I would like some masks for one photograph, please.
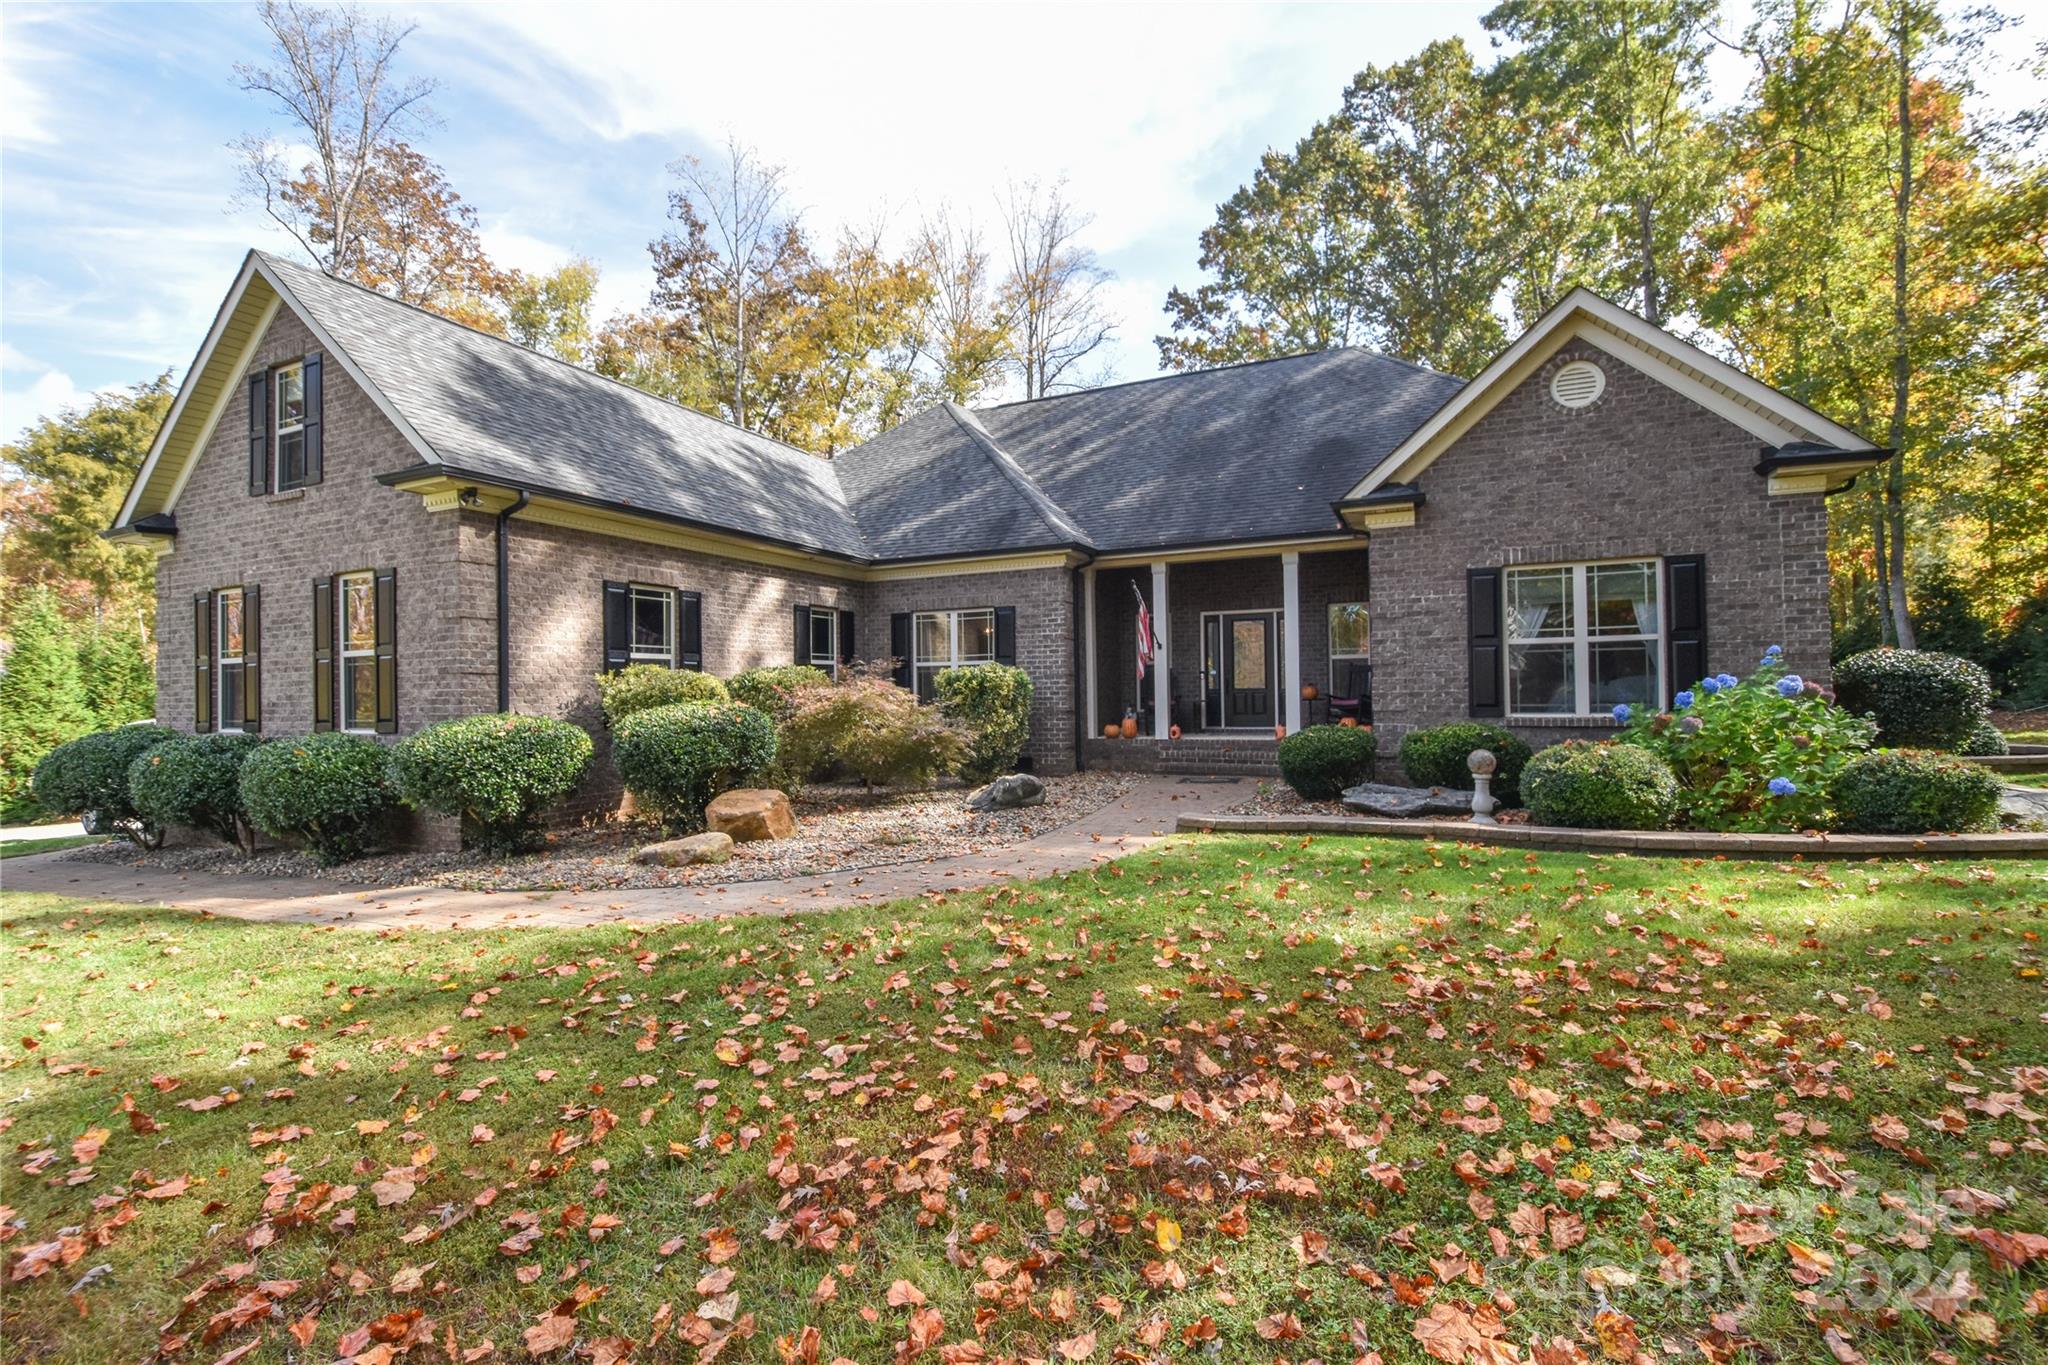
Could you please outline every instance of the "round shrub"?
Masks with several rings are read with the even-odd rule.
[[[1282,776],[1299,796],[1307,800],[1331,800],[1339,796],[1345,789],[1371,778],[1377,742],[1371,729],[1324,725],[1305,728],[1283,738],[1278,748],[1278,763]]]
[[[726,684],[714,676],[699,671],[648,664],[634,664],[619,670],[596,675],[600,706],[609,726],[616,727],[625,716],[643,710],[686,702],[724,702],[730,700]]]
[[[529,849],[541,843],[541,814],[572,791],[587,769],[593,750],[591,738],[581,727],[559,719],[505,714],[484,714],[433,724],[397,744],[391,762],[401,799],[411,807],[461,816],[466,839],[478,848],[500,853]]]
[[[1966,741],[1986,715],[1992,696],[1989,674],[1980,665],[1957,656],[1933,652],[1880,648],[1852,656],[1836,668],[1834,680],[1841,705],[1854,712],[1872,714],[1878,723],[1880,739],[1888,746],[1952,749]]]
[[[1014,771],[1029,735],[1034,686],[1031,677],[1021,668],[995,663],[942,670],[935,677],[936,697],[942,715],[965,730],[969,738],[968,754],[959,771],[963,777],[977,784]]]
[[[2004,734],[1988,718],[1980,721],[1976,727],[1954,751],[1959,755],[1975,757],[2003,756],[2010,753],[2010,746]]]
[[[689,702],[632,712],[619,723],[614,735],[613,758],[622,779],[640,809],[669,827],[695,828],[702,824],[705,805],[721,792],[752,783],[773,764],[776,753],[776,730],[767,716],[753,707],[729,702]]]
[[[1535,753],[1522,772],[1522,793],[1535,824],[1594,829],[1660,829],[1669,823],[1678,804],[1678,785],[1667,764],[1650,752],[1633,746],[1569,741]]]
[[[1833,796],[1840,831],[1875,834],[1917,834],[1931,832],[1962,832],[1997,829],[2002,783],[1982,765],[1936,753],[1884,750],[1862,755],[1848,764],[1836,780]]]
[[[1409,732],[1401,741],[1399,757],[1403,771],[1416,785],[1471,791],[1475,785],[1467,763],[1471,753],[1482,748],[1492,752],[1498,760],[1492,790],[1504,805],[1518,805],[1520,777],[1533,751],[1528,744],[1503,727],[1475,722],[1459,722]]]
[[[748,669],[732,677],[726,685],[732,700],[751,706],[773,717],[780,717],[789,710],[793,694],[803,689],[831,685],[831,675],[821,668],[809,665],[779,665]]]
[[[359,856],[380,843],[398,797],[390,775],[390,757],[384,746],[366,737],[337,731],[266,743],[249,755],[243,765],[238,789],[249,822],[271,837],[302,839],[323,863],[334,864]]]
[[[35,801],[52,815],[86,815],[99,832],[113,832],[117,823],[139,822],[142,818],[130,801],[128,772],[136,757],[177,736],[177,732],[155,724],[135,724],[90,734],[56,747],[37,764],[30,784]]]
[[[202,829],[235,844],[246,844],[246,818],[239,791],[240,773],[248,757],[265,742],[258,735],[227,733],[179,735],[153,747],[135,758],[128,769],[128,787],[132,806],[143,820],[160,827],[176,824]]]

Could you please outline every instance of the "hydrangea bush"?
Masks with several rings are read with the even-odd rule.
[[[1877,731],[1873,722],[1834,705],[1820,687],[1789,671],[1780,650],[1773,645],[1747,680],[1723,673],[1676,693],[1669,713],[1616,707],[1616,720],[1625,726],[1619,740],[1654,753],[1669,765],[1679,785],[1679,823],[1709,831],[1785,832],[1831,825],[1830,797],[1836,776],[1848,762],[1869,749]]]

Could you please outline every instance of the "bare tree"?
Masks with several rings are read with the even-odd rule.
[[[1002,204],[1011,265],[1001,293],[1009,323],[1009,360],[1021,379],[1026,399],[1041,397],[1063,386],[1061,376],[1110,338],[1115,324],[1106,314],[1103,288],[1113,277],[1077,239],[1093,220],[1067,203],[1064,180],[1045,187],[1035,180],[1011,185]]]
[[[664,296],[663,245],[677,246],[678,272],[685,258],[723,297],[724,309],[699,308],[695,311],[712,348],[730,356],[731,410],[737,423],[748,426],[747,390],[750,331],[749,303],[778,275],[785,272],[802,246],[796,215],[784,212],[786,168],[762,162],[757,152],[729,137],[723,163],[710,166],[696,156],[685,156],[669,166],[681,186],[671,194],[671,216],[684,225],[684,237],[658,241],[656,305],[672,305],[676,300]]]
[[[1010,325],[979,226],[970,216],[956,223],[949,207],[942,205],[921,223],[913,249],[913,260],[928,282],[918,321],[921,355],[929,369],[928,386],[934,396],[966,406],[970,405],[997,382],[1006,359]]]
[[[364,203],[378,164],[426,114],[425,102],[435,87],[431,79],[397,80],[391,68],[398,48],[413,29],[382,15],[372,19],[354,6],[320,7],[289,0],[264,0],[259,14],[273,41],[273,65],[261,67],[239,64],[234,69],[244,91],[269,97],[296,127],[283,143],[265,134],[248,135],[231,144],[241,157],[243,193],[290,233],[317,266],[331,275],[347,274],[359,244]],[[301,172],[285,161],[285,150],[300,138],[306,142],[313,162]],[[304,170],[318,183],[309,188]]]

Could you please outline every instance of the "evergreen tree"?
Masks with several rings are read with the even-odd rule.
[[[85,701],[94,718],[95,728],[105,729],[153,718],[155,699],[154,669],[148,646],[138,631],[103,626],[82,639],[77,651]]]
[[[30,778],[37,763],[54,747],[91,731],[95,722],[84,697],[76,645],[52,591],[39,587],[31,590],[14,612],[10,646],[0,678],[0,809],[16,810],[26,798]]]

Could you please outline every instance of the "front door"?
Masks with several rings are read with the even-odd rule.
[[[1224,614],[1221,619],[1223,725],[1227,728],[1268,728],[1275,724],[1276,681],[1275,618],[1271,613]]]

